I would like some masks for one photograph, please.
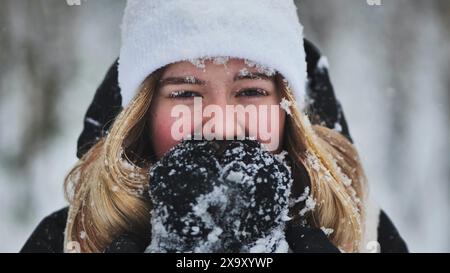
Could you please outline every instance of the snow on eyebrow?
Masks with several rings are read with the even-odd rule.
[[[249,68],[244,68],[240,70],[239,71],[239,72],[235,74],[234,81],[235,81],[243,79],[258,80],[270,80],[274,79],[270,76],[264,73],[256,72],[252,72],[247,69]]]
[[[185,82],[191,83],[193,84],[197,82],[196,78],[193,76],[187,76],[183,78],[187,81]]]

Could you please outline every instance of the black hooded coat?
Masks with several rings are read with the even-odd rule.
[[[319,50],[309,41],[305,40],[306,59],[307,63],[308,85],[307,92],[310,99],[309,109],[312,124],[319,124],[338,131],[353,143],[341,104],[337,99],[326,67],[319,66],[319,61],[322,56]],[[99,139],[107,133],[114,119],[122,109],[120,89],[118,83],[117,59],[109,69],[103,81],[98,88],[85,116],[83,130],[78,139],[77,152],[77,157],[81,158]],[[64,234],[67,218],[68,206],[44,218],[38,225],[24,245],[20,252],[26,253],[33,252],[63,252]],[[294,252],[340,252],[330,241],[323,231],[317,228],[297,228],[286,228],[286,236],[290,249]],[[376,210],[375,215],[378,225],[376,236],[382,253],[394,253],[408,252],[407,246],[388,216],[381,210]],[[104,252],[143,252],[150,242],[135,234],[123,234],[109,245]]]

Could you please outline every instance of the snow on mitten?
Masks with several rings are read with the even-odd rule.
[[[292,180],[289,168],[254,140],[226,142],[206,141],[184,141],[169,151],[150,171],[150,194],[153,202],[152,221],[152,241],[146,252],[262,252],[287,251],[287,244],[284,238],[284,217],[287,213],[288,205],[288,197]]]
[[[222,166],[221,179],[229,189],[228,198],[228,206],[226,212],[227,217],[222,218],[221,224],[225,229],[224,234],[229,235],[240,244],[239,252],[287,252],[288,246],[284,237],[284,223],[287,219],[289,197],[292,180],[290,169],[280,157],[275,156],[264,148],[258,141],[248,139],[243,141],[233,141],[226,148],[221,159]]]
[[[202,218],[202,214],[194,210],[194,206],[198,204],[198,198],[210,194],[218,184],[217,176],[221,167],[215,156],[218,147],[205,141],[195,141],[183,141],[172,149],[159,161],[151,167],[149,188],[153,206],[151,223],[152,227],[152,241],[146,252],[191,252],[202,243],[213,229],[212,225]]]

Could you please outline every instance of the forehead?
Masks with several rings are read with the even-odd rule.
[[[171,64],[167,66],[164,71],[163,77],[167,77],[181,75],[203,75],[221,73],[234,74],[247,71],[250,72],[261,72],[261,70],[266,70],[268,69],[263,69],[258,65],[253,62],[244,59],[236,58],[215,58],[211,59],[198,59],[190,61],[182,61]]]

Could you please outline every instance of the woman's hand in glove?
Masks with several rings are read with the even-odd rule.
[[[283,217],[287,215],[289,193],[292,180],[289,168],[254,140],[225,142],[207,141],[184,141],[172,149],[158,162],[150,170],[150,193],[153,204],[152,219],[152,242],[146,251],[153,252],[258,252],[287,251],[288,247],[284,237]]]
[[[296,226],[287,221],[288,201],[292,180],[290,170],[282,160],[262,148],[258,142],[251,140],[242,141],[185,141],[173,148],[158,162],[150,170],[150,193],[153,205],[151,221],[152,229],[151,244],[147,247],[146,252],[287,252],[289,247],[294,252],[339,252],[320,229]],[[135,235],[124,234],[116,239],[106,250],[106,252],[142,252],[147,245]]]

